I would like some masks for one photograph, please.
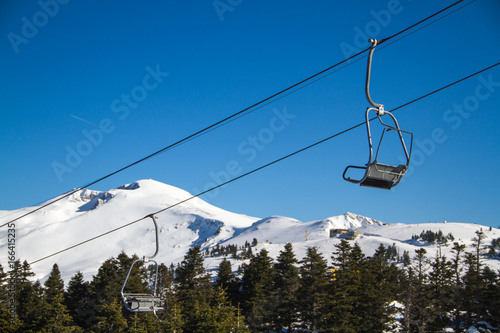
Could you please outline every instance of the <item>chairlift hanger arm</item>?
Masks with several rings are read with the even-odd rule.
[[[146,257],[144,258],[151,259],[155,258],[159,251],[159,244],[158,227],[157,222],[155,217],[154,214],[152,214],[147,217],[150,217],[153,221],[155,229],[155,252],[152,256]]]
[[[372,99],[370,95],[369,89],[371,74],[371,66],[373,54],[376,46],[378,42],[376,39],[370,39],[369,42],[371,42],[372,46],[369,52],[367,64],[366,82],[365,85],[365,94],[368,101],[370,105],[371,105],[378,110],[383,112],[383,105],[378,103],[375,103]]]

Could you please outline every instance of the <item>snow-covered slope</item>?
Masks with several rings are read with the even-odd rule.
[[[364,233],[356,239],[367,256],[372,254],[381,242],[387,246],[395,244],[401,253],[406,249],[413,257],[415,249],[425,246],[429,256],[435,255],[438,247],[412,240],[412,235],[419,234],[424,230],[441,231],[445,234],[453,233],[455,240],[470,244],[476,230],[482,229],[488,237],[487,243],[500,236],[500,230],[473,224],[458,223],[406,224],[388,224],[351,213],[316,221],[302,222],[291,218],[275,216],[262,219],[234,213],[218,208],[198,198],[195,198],[156,215],[159,228],[160,251],[157,257],[158,261],[167,264],[180,262],[191,246],[199,245],[204,249],[217,244],[226,245],[251,243],[255,237],[258,241],[256,252],[265,247],[275,258],[286,243],[291,242],[298,259],[303,258],[308,247],[317,246],[329,261],[335,245],[341,241],[337,238],[330,238],[330,229],[355,229]],[[106,192],[82,190],[16,222],[16,257],[32,262],[119,227],[155,212],[171,206],[191,197],[189,193],[181,189],[151,180],[141,180]],[[55,262],[59,265],[63,278],[67,281],[77,271],[82,271],[87,279],[91,279],[103,261],[124,251],[128,254],[149,255],[154,252],[154,229],[151,219],[146,219],[32,265],[33,270],[39,279],[44,280]],[[0,223],[4,223],[27,212],[30,207],[15,211],[0,211]],[[0,231],[0,253],[7,253],[7,230],[4,226]],[[208,257],[204,263],[208,269],[216,269],[221,259]],[[493,268],[500,269],[499,260],[486,260]],[[2,255],[0,264],[7,268],[7,256]],[[451,246],[445,246],[441,249],[446,255],[450,250]]]
[[[189,193],[177,188],[151,180],[143,180],[106,192],[82,190],[16,222],[16,247],[17,257],[31,262],[99,235],[191,197]],[[232,236],[243,229],[249,227],[259,219],[222,210],[196,198],[167,210],[156,217],[159,227],[160,253],[157,257],[159,261],[168,263],[181,261],[190,246],[206,244],[215,244]],[[154,229],[152,221],[148,218],[139,222],[51,258],[34,264],[31,269],[42,279],[50,272],[53,263],[58,262],[62,276],[66,279],[78,270],[84,272],[86,278],[91,278],[103,261],[123,251],[129,254],[150,255],[154,252]],[[6,243],[6,227],[0,230],[0,251],[7,254]],[[0,218],[0,222],[10,220],[27,211],[21,210],[15,214],[5,211],[0,213],[9,217]],[[2,265],[6,267],[6,257],[2,256]]]

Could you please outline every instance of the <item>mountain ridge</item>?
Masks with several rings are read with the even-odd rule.
[[[159,228],[159,252],[157,260],[168,265],[181,262],[190,247],[199,246],[204,250],[213,246],[233,244],[241,246],[256,239],[258,243],[255,252],[265,247],[272,257],[276,257],[286,243],[292,242],[297,258],[303,258],[308,247],[316,246],[328,261],[339,239],[330,237],[330,229],[356,229],[362,234],[356,240],[366,255],[372,255],[381,242],[388,247],[394,244],[401,252],[408,251],[413,258],[415,249],[426,246],[429,257],[434,255],[435,246],[411,240],[412,236],[424,230],[441,230],[445,233],[454,233],[458,241],[469,244],[475,230],[486,229],[489,239],[500,237],[500,230],[469,223],[428,223],[412,225],[399,223],[390,225],[374,219],[349,212],[319,220],[304,222],[289,217],[275,216],[260,218],[230,212],[210,204],[199,198],[195,198],[155,215]],[[187,191],[152,180],[140,180],[106,191],[83,189],[62,200],[16,222],[16,254],[21,260],[34,261],[149,215],[192,197]],[[78,271],[82,271],[86,279],[90,280],[104,260],[117,255],[122,251],[140,256],[149,255],[154,252],[154,228],[150,219],[146,218],[139,222],[55,256],[34,264],[32,268],[38,278],[44,280],[55,262],[59,267],[65,282]],[[22,215],[26,209],[13,211],[0,211],[0,222]],[[207,269],[214,271],[222,258],[206,257]],[[0,251],[7,253],[6,228],[0,231]],[[500,270],[498,260],[487,263]],[[444,246],[444,254],[448,253],[451,246]],[[8,267],[5,257],[1,263],[3,267]],[[234,270],[241,262],[234,260]]]

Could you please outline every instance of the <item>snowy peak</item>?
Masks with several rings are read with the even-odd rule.
[[[132,183],[123,185],[118,187],[117,189],[130,190],[134,190],[140,187],[139,182],[134,182]]]
[[[84,189],[70,195],[66,200],[70,202],[79,203],[84,203],[78,208],[78,212],[83,212],[95,209],[96,208],[107,202],[113,198],[114,194],[107,192],[94,191],[92,190]]]
[[[367,217],[348,212],[343,215],[332,217],[318,221],[313,221],[322,225],[328,229],[354,229],[359,228],[376,225],[385,225],[381,222]]]
[[[360,224],[360,227],[364,227],[374,225],[384,225],[384,223],[380,221],[367,217],[348,212],[343,215],[346,220],[350,222],[354,225],[356,224]]]
[[[66,198],[67,201],[74,202],[88,202],[92,200],[97,197],[102,197],[105,192],[96,191],[85,189],[77,191]]]

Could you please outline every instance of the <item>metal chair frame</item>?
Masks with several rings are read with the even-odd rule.
[[[152,219],[155,227],[155,240],[156,246],[155,253],[151,256],[144,256],[143,258],[135,260],[130,267],[127,275],[121,289],[121,296],[126,309],[131,312],[141,312],[152,313],[158,321],[162,321],[158,317],[156,312],[159,311],[164,310],[163,303],[163,299],[159,296],[157,291],[158,273],[158,263],[152,259],[157,255],[159,250],[158,231],[158,226],[154,215],[148,216]],[[125,288],[131,273],[134,265],[139,262],[147,263],[152,261],[155,265],[155,271],[153,285],[153,291],[151,294],[145,293],[125,293]]]
[[[356,166],[350,165],[346,167],[343,174],[343,178],[347,181],[369,187],[385,189],[390,189],[398,184],[408,169],[410,163],[413,138],[413,134],[409,132],[401,130],[398,122],[392,113],[384,110],[384,106],[374,102],[371,98],[369,90],[372,56],[378,41],[371,38],[372,47],[369,52],[368,59],[365,89],[365,94],[369,103],[372,107],[367,108],[365,115],[365,121],[367,130],[369,149],[369,156],[367,166]],[[396,166],[379,163],[377,160],[380,149],[385,133],[391,130],[397,131],[405,155],[406,163]],[[371,120],[369,116],[370,111],[374,111],[379,121],[384,127],[381,138],[378,144],[375,156],[373,154],[373,146],[370,125]],[[346,176],[347,171],[352,168],[365,170],[364,176],[359,179],[354,179]],[[394,124],[393,126],[384,123],[381,117],[389,114]],[[403,137],[403,133],[410,135],[410,145],[408,150]]]

